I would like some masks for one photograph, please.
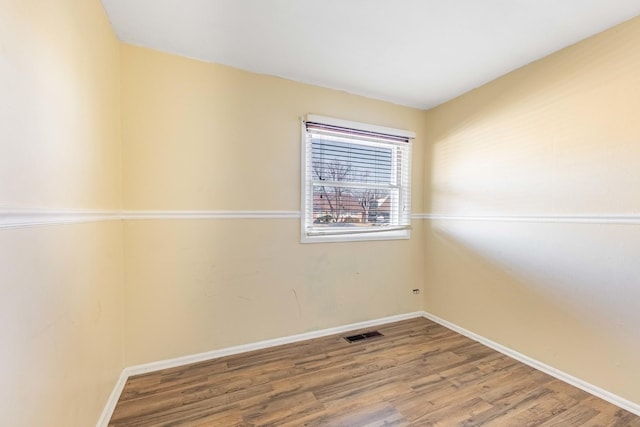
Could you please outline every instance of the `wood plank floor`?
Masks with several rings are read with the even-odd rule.
[[[128,380],[108,426],[438,426],[640,426],[640,418],[423,318],[417,318],[376,327],[385,336],[349,344],[342,338],[343,334],[236,355],[132,377]]]

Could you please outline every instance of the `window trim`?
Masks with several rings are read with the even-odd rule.
[[[307,180],[307,132],[306,123],[309,122],[349,129],[358,130],[369,133],[374,133],[407,139],[410,145],[415,136],[415,132],[363,123],[344,120],[312,114],[307,114],[301,121],[301,215],[300,219],[301,243],[340,242],[410,239],[411,226],[391,226],[392,230],[384,231],[368,232],[352,230],[343,233],[326,235],[320,234],[308,234],[306,229],[307,195],[307,188],[310,184]],[[409,188],[411,188],[411,167],[412,159],[410,158],[406,166],[409,179]],[[411,211],[408,216],[411,222]],[[310,202],[313,203],[313,197]]]

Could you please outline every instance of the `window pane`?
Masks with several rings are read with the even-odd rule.
[[[314,227],[357,227],[390,225],[392,218],[392,206],[397,204],[397,191],[372,188],[358,188],[318,185],[314,186],[312,219]]]
[[[344,181],[383,184],[392,184],[394,180],[392,172],[393,147],[378,147],[355,143],[350,143],[313,138],[311,142],[313,179],[332,181]]]

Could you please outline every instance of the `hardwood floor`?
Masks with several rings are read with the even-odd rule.
[[[630,413],[423,318],[417,318],[376,327],[384,336],[348,344],[342,337],[353,333],[331,336],[222,358],[133,377],[128,380],[108,426],[449,426],[640,426],[640,418]]]

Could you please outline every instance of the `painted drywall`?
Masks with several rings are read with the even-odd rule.
[[[32,0],[9,0],[2,2],[0,52],[0,91],[3,100],[0,104],[1,127],[0,154],[3,164],[0,170],[0,207],[101,209],[119,207],[121,196],[119,125],[119,103],[118,44],[99,1],[58,0],[43,2]]]
[[[119,118],[119,45],[99,1],[59,0],[52,1],[8,0],[0,3],[0,209],[119,209],[121,197],[121,157]],[[122,222],[109,222],[16,228],[0,228],[0,323],[0,425],[16,427],[37,426],[86,426],[95,424],[123,366],[123,269]]]
[[[424,306],[429,312],[639,404],[640,354],[640,262],[640,225],[614,220],[618,216],[637,215],[640,210],[640,169],[637,164],[640,157],[640,17],[511,73],[427,113],[428,133],[425,203],[431,213],[444,217],[426,224]],[[549,216],[592,216],[591,222],[561,219],[565,222],[549,222]],[[488,220],[460,220],[455,216],[486,216]],[[613,216],[612,224],[597,224]]]
[[[278,219],[136,220],[125,222],[126,258],[126,364],[142,363],[418,310],[422,307],[421,297],[410,290],[422,287],[422,224],[417,223],[411,240],[350,243],[300,244],[299,218]],[[124,146],[125,210],[260,211],[300,211],[300,116],[312,113],[415,131],[418,135],[414,143],[414,206],[422,206],[424,112],[357,96],[162,53],[139,47],[122,45],[123,142]]]
[[[122,282],[122,223],[107,222],[24,228],[0,230],[0,276],[1,280],[0,317],[3,327],[0,331],[0,337],[5,344],[0,348],[0,373],[2,380],[0,387],[0,424],[10,426],[86,426],[95,424],[122,369],[123,301]]]

